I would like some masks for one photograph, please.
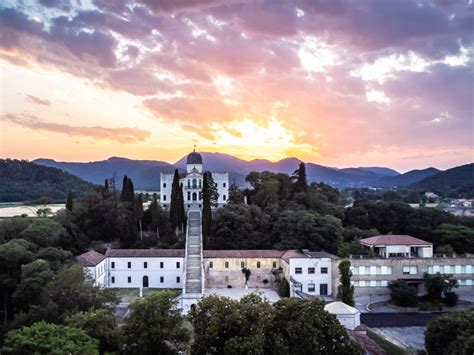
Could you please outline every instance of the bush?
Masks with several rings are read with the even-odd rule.
[[[290,287],[288,281],[284,277],[280,282],[279,284],[278,291],[279,296],[283,298],[291,296],[290,295]]]
[[[444,301],[447,306],[450,307],[456,306],[457,303],[459,298],[457,294],[453,292],[446,292],[445,294],[445,298],[446,297]]]
[[[405,307],[411,307],[416,305],[418,301],[416,288],[407,284],[405,280],[397,280],[389,283],[388,287],[389,287],[391,294],[391,298],[393,303],[398,306]]]

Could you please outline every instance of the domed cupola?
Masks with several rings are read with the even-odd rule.
[[[202,158],[200,154],[198,152],[194,151],[187,156],[187,164],[202,164]]]

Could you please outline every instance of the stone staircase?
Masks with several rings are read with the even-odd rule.
[[[196,303],[201,298],[204,292],[204,279],[202,253],[201,217],[201,211],[189,211],[188,215],[186,247],[185,266],[185,273],[183,294],[183,298],[196,299]]]

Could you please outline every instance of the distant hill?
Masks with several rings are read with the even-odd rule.
[[[374,186],[381,187],[387,187],[394,186],[403,187],[417,182],[425,178],[437,174],[441,170],[431,167],[430,168],[418,170],[412,170],[400,175],[396,176],[386,176],[381,178],[374,182]]]
[[[39,159],[32,161],[36,164],[57,168],[78,176],[83,179],[92,183],[102,185],[106,178],[110,178],[115,174],[119,188],[121,188],[123,177],[125,175],[129,176],[132,180],[136,189],[151,190],[158,190],[160,185],[160,172],[171,173],[176,169],[173,165],[163,161],[143,160],[135,160],[117,157],[112,157],[106,160],[82,163],[74,162],[59,162],[49,159]]]
[[[24,160],[0,159],[0,202],[15,202],[36,200],[43,197],[47,197],[57,201],[65,201],[68,193],[71,190],[77,196],[81,195],[92,188],[93,185],[75,176],[58,169],[39,165]]]
[[[471,198],[474,197],[474,163],[464,165],[449,169],[438,173],[423,179],[409,186],[422,191],[429,191],[434,192],[442,196],[462,196]]]

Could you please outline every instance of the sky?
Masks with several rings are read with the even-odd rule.
[[[362,166],[387,166],[403,171],[431,166],[444,169],[474,161],[473,79],[474,43],[474,6],[471,0],[440,0],[426,1],[404,0],[277,0],[261,1],[239,0],[63,0],[5,1],[0,6],[0,150],[2,158],[34,159],[40,157],[66,161],[95,161],[113,156],[174,162],[197,146],[197,150],[226,153],[245,159],[264,158],[276,161],[285,157],[298,157],[304,161],[337,167]]]

